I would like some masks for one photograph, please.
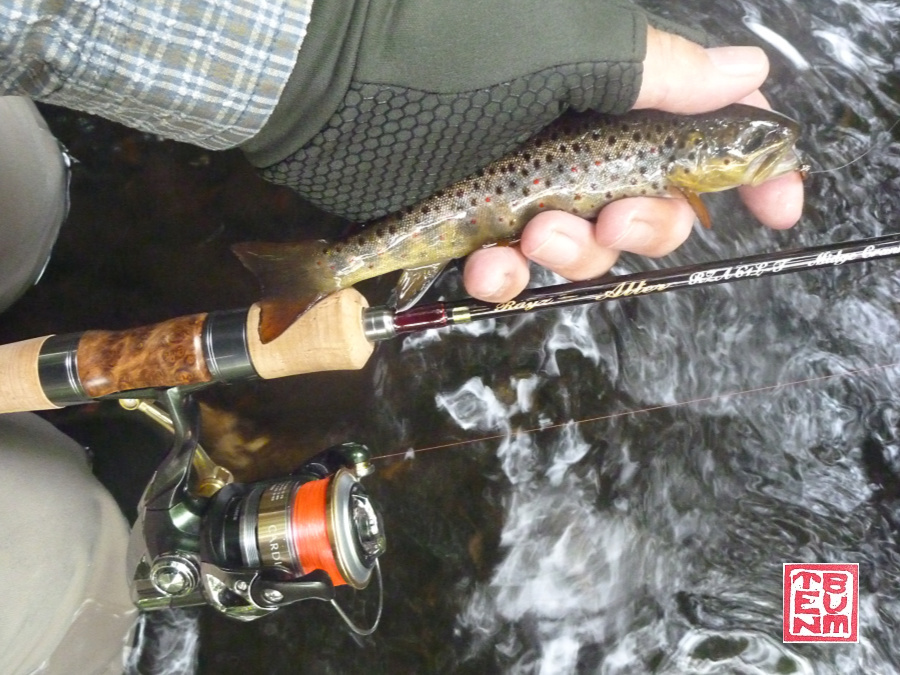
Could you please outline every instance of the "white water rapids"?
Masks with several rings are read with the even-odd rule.
[[[896,673],[900,665],[896,533],[900,359],[900,279],[894,262],[738,284],[498,323],[467,342],[434,333],[406,344],[424,363],[478,363],[443,376],[434,402],[467,437],[501,433],[503,440],[488,442],[498,461],[502,515],[497,560],[486,579],[465,583],[454,630],[460,670],[520,673]],[[713,232],[698,231],[680,252],[658,263],[626,259],[616,271],[625,272],[886,233],[897,228],[898,145],[888,131],[900,114],[897,70],[899,3],[825,2],[680,3],[660,11],[677,20],[706,15],[703,25],[726,42],[761,44],[773,60],[772,104],[804,122],[804,150],[819,171],[865,156],[847,168],[810,177],[807,217],[792,233],[776,233],[759,228],[728,199],[713,198]],[[788,646],[781,641],[783,562],[859,562],[862,570],[859,645]],[[696,400],[703,402],[578,424],[577,420]],[[530,353],[535,372],[517,373],[520,351]],[[742,395],[730,394],[803,380],[815,381]],[[570,420],[566,426],[532,434],[524,431]],[[412,462],[440,461],[423,454]]]

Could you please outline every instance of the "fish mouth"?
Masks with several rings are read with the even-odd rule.
[[[748,174],[751,178],[749,184],[755,186],[773,178],[797,171],[803,172],[805,167],[798,152],[792,145],[777,153],[768,153],[753,159],[749,166]]]

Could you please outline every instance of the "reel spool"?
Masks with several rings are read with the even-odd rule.
[[[205,519],[202,538],[205,557],[221,567],[229,569],[262,569],[281,579],[296,579],[317,570],[326,572],[333,585],[363,589],[368,585],[377,559],[385,550],[385,540],[380,516],[356,477],[347,469],[342,468],[324,478],[294,477],[276,482],[227,485],[217,493]]]

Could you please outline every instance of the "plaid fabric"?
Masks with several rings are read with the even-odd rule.
[[[0,94],[20,94],[41,101],[93,113],[145,131],[212,149],[230,148],[255,135],[269,118],[294,67],[307,26],[313,0],[165,0],[150,2],[135,0],[0,0]]]

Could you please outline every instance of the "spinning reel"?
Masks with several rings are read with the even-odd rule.
[[[282,479],[243,484],[235,482],[230,472],[211,461],[198,442],[199,412],[188,387],[175,387],[160,393],[159,402],[168,412],[146,401],[123,399],[123,407],[141,410],[174,433],[174,446],[149,483],[143,495],[129,545],[128,568],[134,570],[131,585],[132,600],[142,611],[209,604],[230,618],[245,621],[254,620],[295,602],[310,599],[329,601],[353,631],[364,636],[373,633],[380,618],[382,602],[381,576],[378,559],[386,550],[381,518],[359,481],[372,472],[369,451],[362,445],[349,443],[326,449],[303,464],[297,471]],[[379,613],[370,627],[359,628],[335,601],[335,587],[345,585],[359,590],[367,587],[374,573],[379,583]]]

